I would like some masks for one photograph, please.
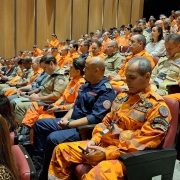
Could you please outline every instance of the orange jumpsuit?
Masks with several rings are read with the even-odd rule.
[[[44,71],[42,70],[44,69],[40,68],[36,71],[35,71],[33,75],[31,76],[30,81],[28,84],[28,85],[31,84],[38,75]],[[17,92],[17,88],[13,89],[11,89],[5,92],[5,96],[10,96],[16,93]]]
[[[109,38],[105,40],[102,42],[102,52],[104,53],[106,49],[107,43],[112,40]]]
[[[64,66],[68,66],[72,64],[73,59],[78,58],[80,56],[77,52],[71,53],[69,51],[69,53],[66,57],[61,66],[63,69]]]
[[[60,60],[58,62],[58,66],[62,68],[64,67],[64,61],[66,61],[67,56],[60,56]]]
[[[61,59],[61,56],[58,52],[55,56],[55,57],[57,64],[58,64]]]
[[[47,46],[48,48],[53,47],[57,47],[58,49],[59,44],[60,44],[58,40],[58,39],[53,40],[55,41],[51,40],[50,42]]]
[[[168,129],[171,118],[170,112],[167,106],[162,97],[153,91],[149,86],[144,90],[137,94],[133,95],[129,93],[122,93],[117,96],[112,105],[111,112],[106,115],[103,121],[110,121],[114,120],[116,122],[110,130],[106,133],[101,133],[107,128],[104,122],[97,125],[95,127],[92,134],[92,140],[99,146],[103,147],[105,150],[105,155],[106,159],[100,162],[95,164],[93,162],[94,167],[86,174],[82,175],[82,180],[92,180],[96,179],[101,180],[107,179],[108,180],[116,180],[122,179],[125,173],[125,169],[123,163],[118,159],[120,155],[126,153],[146,149],[157,148],[158,146],[164,138]],[[51,180],[56,177],[60,179],[68,180],[70,177],[71,171],[70,167],[72,163],[86,163],[86,159],[82,157],[82,152],[77,146],[85,147],[87,141],[81,141],[77,142],[64,143],[57,146],[54,150],[50,164],[48,174],[49,172],[49,180]],[[88,164],[92,164],[92,162],[88,162]]]
[[[120,46],[129,46],[129,41],[130,35],[125,35],[125,36],[121,38],[120,43],[120,45],[118,44]]]
[[[42,53],[42,51],[38,48],[37,47],[34,51],[34,57],[40,56]]]
[[[64,92],[60,99],[55,102],[54,105],[59,107],[60,110],[68,110],[73,106],[75,101],[78,94],[78,90],[80,86],[84,84],[85,82],[84,77],[83,79],[81,75],[79,78],[73,79],[68,83],[67,87]],[[33,127],[34,123],[39,119],[46,118],[55,118],[54,114],[49,114],[48,112],[44,111],[43,110],[44,106],[38,106],[38,104],[33,102],[32,103],[31,108],[28,109],[24,118],[22,122],[25,126],[26,125],[30,127]]]
[[[100,58],[105,59],[106,55],[107,54],[101,53],[100,53],[96,56],[102,57]],[[87,58],[86,60],[90,59],[90,58],[94,57],[92,54],[92,52]]]
[[[119,36],[117,37],[116,37],[112,40],[115,40],[118,44],[118,46],[121,46],[121,37]]]
[[[125,76],[124,72],[125,74],[125,69],[127,65],[127,62],[132,58],[138,56],[142,56],[146,58],[150,61],[152,68],[154,68],[155,64],[153,59],[151,55],[145,50],[144,50],[140,52],[139,53],[134,55],[132,54],[126,57],[125,61],[118,74],[122,77],[126,77]]]

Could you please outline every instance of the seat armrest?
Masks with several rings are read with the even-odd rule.
[[[120,155],[119,159],[127,166],[134,165],[138,163],[146,163],[148,161],[152,161],[169,157],[170,156],[176,156],[177,154],[176,150],[172,148],[165,148],[163,149],[155,149],[139,151],[132,152],[125,154]]]
[[[54,113],[55,117],[58,118],[62,118],[68,111],[69,110],[56,110]]]
[[[80,135],[81,139],[82,140],[86,140],[91,138],[92,136],[92,131],[96,125],[97,124],[90,124],[88,125],[80,126],[76,128],[76,129]]]

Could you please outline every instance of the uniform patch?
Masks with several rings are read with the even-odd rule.
[[[69,90],[69,94],[70,92],[71,94],[74,92],[74,88],[70,88]]]
[[[104,85],[105,85],[107,89],[112,89],[112,85],[111,87],[110,83],[104,83]]]
[[[161,116],[166,117],[167,117],[169,113],[167,108],[165,106],[161,106],[160,108],[159,106],[159,112]]]
[[[64,83],[64,80],[63,79],[59,79],[59,81],[58,81],[60,85]]]
[[[156,123],[161,123],[165,126],[169,127],[170,125],[169,124],[164,118],[160,117],[155,117],[157,118],[154,118],[153,122]]]
[[[103,107],[106,109],[109,109],[111,106],[111,102],[109,100],[105,100],[103,103]]]
[[[160,129],[165,132],[166,130],[167,132],[168,128],[161,124],[151,124],[151,126],[154,130],[156,128]]]
[[[135,106],[134,109],[135,109],[141,112],[146,113],[147,113],[147,110],[146,109]]]

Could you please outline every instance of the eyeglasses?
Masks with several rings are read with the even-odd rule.
[[[114,47],[112,44],[111,46],[107,46],[107,48]]]

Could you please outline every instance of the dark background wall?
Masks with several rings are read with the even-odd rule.
[[[151,15],[154,15],[156,19],[158,19],[160,14],[164,14],[169,17],[170,14],[171,16],[171,10],[180,10],[180,0],[144,0],[144,6],[143,17],[146,17],[147,19],[148,20]]]

